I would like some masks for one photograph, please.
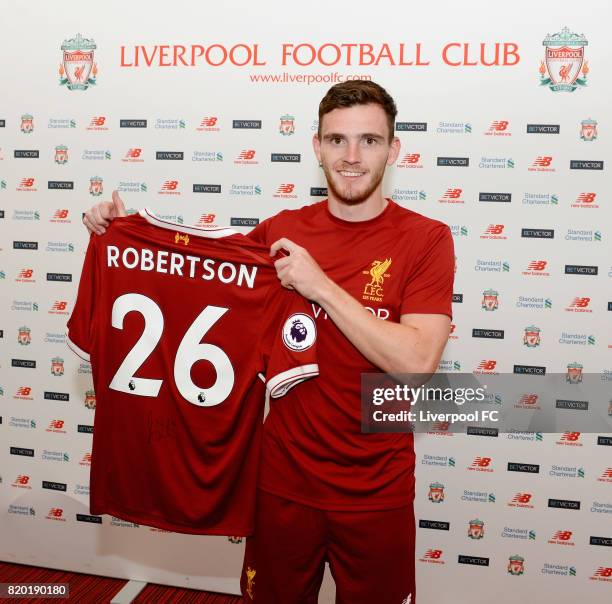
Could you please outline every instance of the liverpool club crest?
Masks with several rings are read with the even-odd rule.
[[[90,184],[89,193],[93,196],[98,196],[102,195],[103,191],[103,180],[100,176],[95,176],[90,178]]]
[[[30,114],[23,114],[21,117],[21,124],[20,128],[22,133],[28,134],[33,132],[34,127],[33,120],[33,116]]]
[[[94,61],[94,52],[97,47],[95,43],[92,39],[83,38],[79,32],[76,37],[64,41],[61,47],[63,54],[63,58],[59,68],[60,81],[60,85],[65,85],[70,90],[85,90],[91,85],[96,85],[97,65]]]
[[[552,35],[548,34],[543,41],[545,49],[545,57],[540,66],[540,84],[549,86],[552,91],[573,91],[580,86],[586,86],[587,75],[589,71],[588,62],[584,60],[584,49],[589,44],[583,34],[575,34],[565,27],[561,31]]]
[[[22,345],[29,345],[31,342],[31,337],[30,328],[26,327],[27,326],[23,326],[18,329],[18,343]]]
[[[64,145],[59,145],[55,147],[55,154],[54,159],[55,163],[62,165],[68,163],[68,148]]]
[[[582,120],[581,123],[580,138],[584,141],[594,141],[597,137],[597,121],[590,119]]]
[[[56,376],[60,376],[64,374],[64,359],[60,357],[54,357],[51,361],[51,371],[52,375]]]
[[[478,540],[484,538],[484,522],[478,519],[473,520],[469,521],[468,536],[472,539]]]
[[[430,488],[428,498],[431,502],[439,503],[444,501],[444,485],[438,482],[430,483]]]
[[[582,373],[583,365],[576,362],[574,362],[567,365],[566,382],[573,384],[577,384],[582,382]]]
[[[540,328],[532,325],[525,328],[523,340],[524,345],[528,347],[538,347],[540,344]]]
[[[92,409],[92,410],[96,408],[96,396],[94,391],[92,390],[88,390],[85,392],[84,405],[87,409]]]
[[[509,561],[507,569],[509,574],[517,576],[524,574],[524,558],[518,555],[514,555],[509,557]]]
[[[498,309],[499,305],[498,295],[499,295],[497,291],[492,289],[487,290],[483,291],[483,298],[481,303],[481,307],[486,311],[494,311]]]
[[[291,115],[284,115],[280,117],[279,133],[286,136],[294,134],[295,130],[294,122],[295,118]]]

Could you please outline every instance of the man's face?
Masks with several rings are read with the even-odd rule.
[[[389,141],[389,128],[386,115],[382,107],[376,103],[335,109],[323,116],[320,127],[322,135],[314,135],[313,142],[315,153],[323,168],[329,189],[330,196],[349,205],[356,205],[368,199],[376,192],[380,193],[385,168],[396,160],[401,145],[397,137]]]

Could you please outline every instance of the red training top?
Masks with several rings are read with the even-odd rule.
[[[308,505],[331,510],[377,510],[409,505],[414,496],[414,450],[412,434],[361,434],[360,401],[360,373],[378,371],[349,341],[317,305],[312,304],[317,326],[319,377],[291,391],[280,401],[271,403],[271,410],[265,421],[259,487],[269,492]],[[285,236],[306,249],[330,278],[381,319],[398,322],[402,314],[421,313],[451,314],[454,261],[453,242],[449,228],[442,223],[404,208],[389,200],[386,209],[374,219],[360,222],[348,222],[332,216],[326,200],[297,210],[285,210],[258,225],[249,235],[266,246]]]

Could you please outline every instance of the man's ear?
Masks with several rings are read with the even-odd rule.
[[[398,137],[394,137],[390,144],[390,146],[387,163],[389,166],[394,164],[399,154],[401,146],[401,143]]]
[[[321,161],[321,150],[320,145],[321,145],[318,133],[315,133],[313,136],[312,143],[315,154],[320,165]]]

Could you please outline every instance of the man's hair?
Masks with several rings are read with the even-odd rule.
[[[397,108],[394,100],[384,88],[372,81],[360,80],[353,80],[336,84],[330,88],[319,104],[319,109],[318,113],[319,119],[318,135],[321,136],[321,125],[323,116],[337,108],[345,108],[357,105],[376,104],[380,105],[386,113],[389,130],[389,140],[393,140],[395,128],[395,119],[397,115]]]

